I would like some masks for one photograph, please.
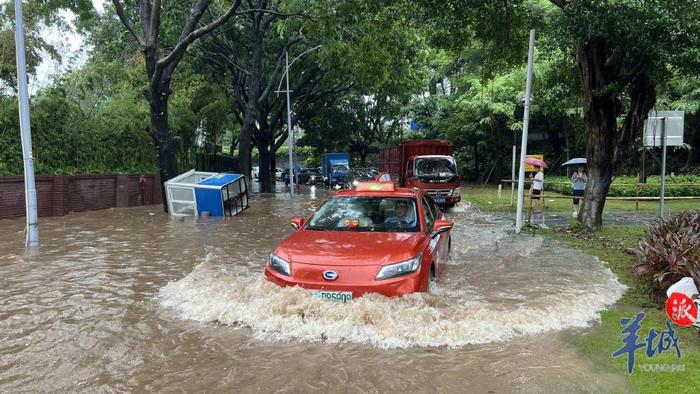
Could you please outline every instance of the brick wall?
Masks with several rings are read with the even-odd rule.
[[[108,174],[106,175],[75,175],[37,176],[35,181],[37,190],[38,210],[39,216],[60,216],[72,212],[149,204],[162,204],[161,184],[159,174],[132,175],[118,174]],[[0,219],[23,217],[25,215],[24,180],[20,175],[10,177],[0,177]]]

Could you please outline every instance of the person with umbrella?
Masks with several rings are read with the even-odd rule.
[[[543,189],[544,181],[544,175],[542,167],[539,165],[535,166],[536,173],[534,177],[531,189],[532,200],[537,201],[538,210],[541,210],[542,204],[540,201],[540,197]]]
[[[543,169],[548,168],[547,164],[543,160],[533,157],[527,156],[524,163],[534,166],[536,171],[530,191],[531,199],[532,204],[533,200],[538,202],[538,210],[544,205],[538,201],[540,201],[540,197],[542,193],[544,182],[544,176]]]
[[[584,192],[587,180],[587,175],[585,171],[585,166],[587,163],[587,158],[575,158],[564,163],[563,166],[570,166],[577,165],[577,170],[573,174],[571,178],[573,193],[573,216],[575,217],[578,215],[580,199],[584,196]]]

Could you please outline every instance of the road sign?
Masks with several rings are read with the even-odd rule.
[[[684,111],[661,111],[651,110],[644,127],[644,146],[658,146],[662,147],[662,163],[660,193],[660,215],[662,219],[664,218],[665,204],[665,184],[666,162],[666,150],[667,146],[679,146],[683,145],[683,135],[684,115]]]
[[[644,126],[644,146],[662,147],[661,133],[662,122],[665,122],[666,146],[683,146],[684,111],[659,111],[651,110]]]

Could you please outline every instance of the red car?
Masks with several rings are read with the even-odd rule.
[[[418,189],[396,188],[392,182],[361,182],[355,189],[338,192],[326,201],[308,221],[304,218],[294,218],[290,220],[297,231],[285,239],[269,257],[265,269],[267,279],[281,286],[299,286],[312,290],[313,294],[325,298],[344,302],[368,293],[378,293],[388,296],[400,296],[408,293],[428,291],[430,281],[438,278],[449,258],[451,221],[444,220],[443,215],[431,197]]]

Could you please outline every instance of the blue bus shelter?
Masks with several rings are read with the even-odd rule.
[[[167,192],[168,207],[171,215],[176,216],[232,216],[241,212],[249,207],[249,198],[246,178],[242,174],[222,173],[214,173],[191,170],[169,180],[165,184]]]

